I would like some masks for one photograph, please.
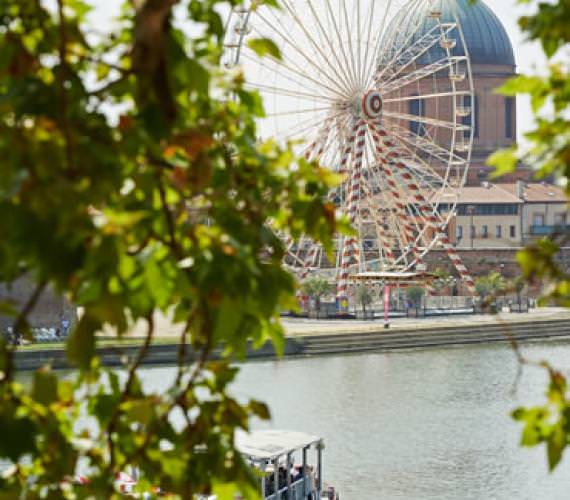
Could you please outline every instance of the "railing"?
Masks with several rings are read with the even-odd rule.
[[[306,485],[306,479],[308,482],[308,478],[304,478],[304,477],[291,484],[290,489],[286,486],[280,489],[277,493],[273,493],[265,497],[265,500],[306,500],[307,496],[310,492],[310,488],[308,484]]]
[[[531,225],[530,230],[530,234],[534,236],[541,236],[550,235],[556,233],[566,233],[570,232],[570,225]]]

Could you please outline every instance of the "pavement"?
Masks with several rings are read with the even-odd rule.
[[[442,316],[422,318],[390,318],[390,331],[399,329],[414,330],[428,329],[438,327],[470,326],[484,324],[500,324],[516,322],[526,322],[570,319],[570,309],[546,307],[542,308],[532,309],[527,313],[500,313],[495,315],[485,314],[473,314]],[[384,331],[384,322],[382,317],[371,320],[341,319],[318,320],[312,319],[283,317],[282,321],[287,336],[324,335],[338,333]],[[168,317],[160,315],[155,318],[156,331],[155,336],[165,338],[179,337],[182,325],[172,325]],[[140,337],[145,335],[145,325],[141,323],[131,331],[129,336]],[[112,336],[112,331],[107,333]]]
[[[452,327],[469,326],[485,324],[498,324],[570,319],[570,309],[550,307],[532,309],[527,313],[515,313],[503,312],[495,315],[487,314],[473,314],[442,316],[423,318],[390,318],[390,330],[414,330],[429,329],[439,327]],[[295,336],[342,333],[353,332],[367,332],[384,330],[384,323],[383,318],[376,318],[372,320],[318,320],[302,318],[283,318],[283,323],[287,336]]]

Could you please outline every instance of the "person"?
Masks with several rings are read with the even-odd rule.
[[[69,320],[64,318],[64,319],[61,320],[61,335],[65,337],[68,335],[69,327],[70,329],[70,324]]]
[[[312,500],[316,498],[315,496],[316,490],[316,478],[314,472],[313,467],[309,465],[306,465],[303,474],[310,480],[308,481],[310,490],[307,496],[307,500]]]

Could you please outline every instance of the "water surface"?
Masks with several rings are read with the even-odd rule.
[[[520,427],[508,414],[520,404],[536,404],[542,401],[547,376],[541,369],[526,368],[514,392],[513,387],[517,371],[516,359],[509,347],[493,345],[319,358],[294,359],[275,362],[258,362],[244,365],[232,391],[241,398],[255,397],[269,403],[274,417],[270,423],[254,422],[256,428],[292,429],[320,435],[325,438],[325,479],[340,488],[342,500],[408,499],[415,500],[535,499],[558,500],[570,498],[570,465],[566,459],[553,474],[548,474],[544,449],[523,449],[519,447]],[[570,366],[570,344],[565,343],[527,344],[522,351],[532,359],[546,358],[561,367]],[[145,379],[150,386],[160,389],[171,379],[172,368],[145,369]]]

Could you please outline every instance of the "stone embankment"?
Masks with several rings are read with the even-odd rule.
[[[570,320],[552,320],[496,323],[479,325],[475,323],[470,326],[465,325],[407,330],[403,329],[372,332],[360,332],[326,335],[306,335],[302,337],[302,354],[312,356],[388,350],[476,344],[495,342],[503,342],[570,338]]]
[[[322,326],[319,332],[319,323],[306,324],[302,334],[290,333],[286,340],[284,357],[294,357],[350,354],[367,352],[477,344],[497,342],[570,339],[570,317],[544,318],[536,317],[533,321],[527,316],[525,321],[508,321],[480,322],[476,321],[437,325],[434,321],[423,328],[418,328],[411,325],[401,325],[393,329],[384,329],[382,323],[373,323],[364,331],[355,328],[351,331],[351,322],[343,322],[341,330],[331,331]],[[22,370],[32,370],[49,362],[54,368],[64,369],[69,368],[63,349],[28,349],[16,352],[16,366]],[[176,363],[179,348],[177,343],[164,343],[152,345],[144,362],[147,365],[167,365]],[[126,360],[135,356],[139,347],[135,345],[112,346],[97,350],[103,362],[106,366],[123,366]],[[247,355],[247,359],[276,359],[276,354],[272,345],[268,343],[255,351],[250,345]],[[187,352],[186,361],[194,360],[193,353]],[[214,352],[213,358],[219,357],[219,352]]]

